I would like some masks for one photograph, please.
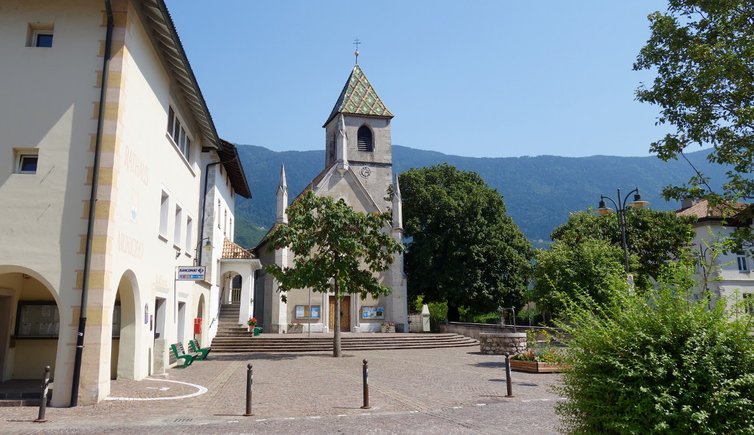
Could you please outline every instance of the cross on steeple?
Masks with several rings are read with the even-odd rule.
[[[352,44],[356,46],[356,49],[354,53],[355,57],[355,64],[358,64],[358,60],[359,52],[358,48],[361,43],[357,37]]]

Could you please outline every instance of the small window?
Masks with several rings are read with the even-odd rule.
[[[167,239],[168,214],[169,210],[169,195],[163,190],[161,194],[160,217],[160,223],[159,234],[162,238]]]
[[[176,205],[174,219],[174,237],[173,242],[175,246],[179,247],[181,243],[182,217],[182,208],[178,205]]]
[[[168,135],[173,141],[183,155],[188,160],[190,157],[190,153],[191,141],[186,131],[177,117],[173,108],[169,107],[168,117],[167,132]]]
[[[30,152],[26,152],[21,153],[17,153],[16,168],[16,173],[23,174],[35,174],[37,171],[38,158],[38,154]]]
[[[373,150],[373,135],[371,129],[365,125],[364,125],[359,128],[357,135],[357,148],[359,151],[372,152]]]
[[[50,48],[53,44],[53,24],[48,24],[33,23],[29,25],[27,33],[27,47],[41,47]]]
[[[220,214],[221,216],[221,202],[222,201],[218,200],[217,214],[215,218],[216,218],[218,230],[219,229],[221,228]]]
[[[738,254],[737,259],[738,270],[741,272],[749,272],[747,259],[745,255],[741,254]]]
[[[224,224],[223,232],[224,236],[228,237],[227,236],[228,223],[227,210],[224,210],[223,224]]]

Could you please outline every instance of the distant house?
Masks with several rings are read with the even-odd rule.
[[[140,379],[163,371],[172,363],[168,345],[195,337],[206,345],[215,333],[218,304],[231,297],[231,277],[240,274],[250,296],[255,269],[260,263],[250,255],[239,255],[233,241],[235,195],[251,196],[235,147],[220,139],[163,0],[47,1],[3,0],[0,29],[0,241],[0,381],[40,378],[44,365],[51,365],[54,382],[52,405],[65,406],[74,402],[93,403],[109,395],[111,378]],[[176,280],[178,267],[206,266],[205,279]]]
[[[745,308],[754,314],[754,278],[752,256],[744,252],[713,255],[711,246],[715,242],[728,237],[738,227],[752,225],[751,214],[752,206],[741,203],[726,205],[711,206],[707,200],[697,202],[685,201],[682,208],[675,213],[679,216],[689,216],[696,217],[697,221],[694,226],[695,234],[693,242],[695,251],[706,264],[705,270],[699,269],[700,279],[705,275],[709,275],[701,281],[706,281],[708,289],[712,294],[714,298],[724,298],[731,304],[745,301]]]

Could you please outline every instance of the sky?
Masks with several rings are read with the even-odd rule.
[[[498,157],[550,155],[569,156],[609,155],[647,156],[651,142],[660,138],[669,128],[654,125],[660,110],[655,106],[635,101],[635,89],[643,82],[651,85],[653,73],[632,71],[632,65],[649,36],[648,13],[667,8],[664,0],[546,0],[534,1],[490,0],[362,0],[234,1],[166,0],[188,57],[220,135],[233,143],[257,145],[278,151],[324,149],[324,124],[354,65],[354,39],[360,40],[359,64],[392,114],[392,144],[471,157]]]

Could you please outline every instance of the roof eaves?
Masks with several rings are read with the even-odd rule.
[[[159,50],[164,56],[167,63],[173,72],[173,76],[185,95],[185,99],[204,137],[210,143],[204,143],[203,146],[218,149],[220,140],[210,113],[175,27],[174,23],[165,3],[164,0],[142,0],[142,8],[149,22],[159,46]]]

